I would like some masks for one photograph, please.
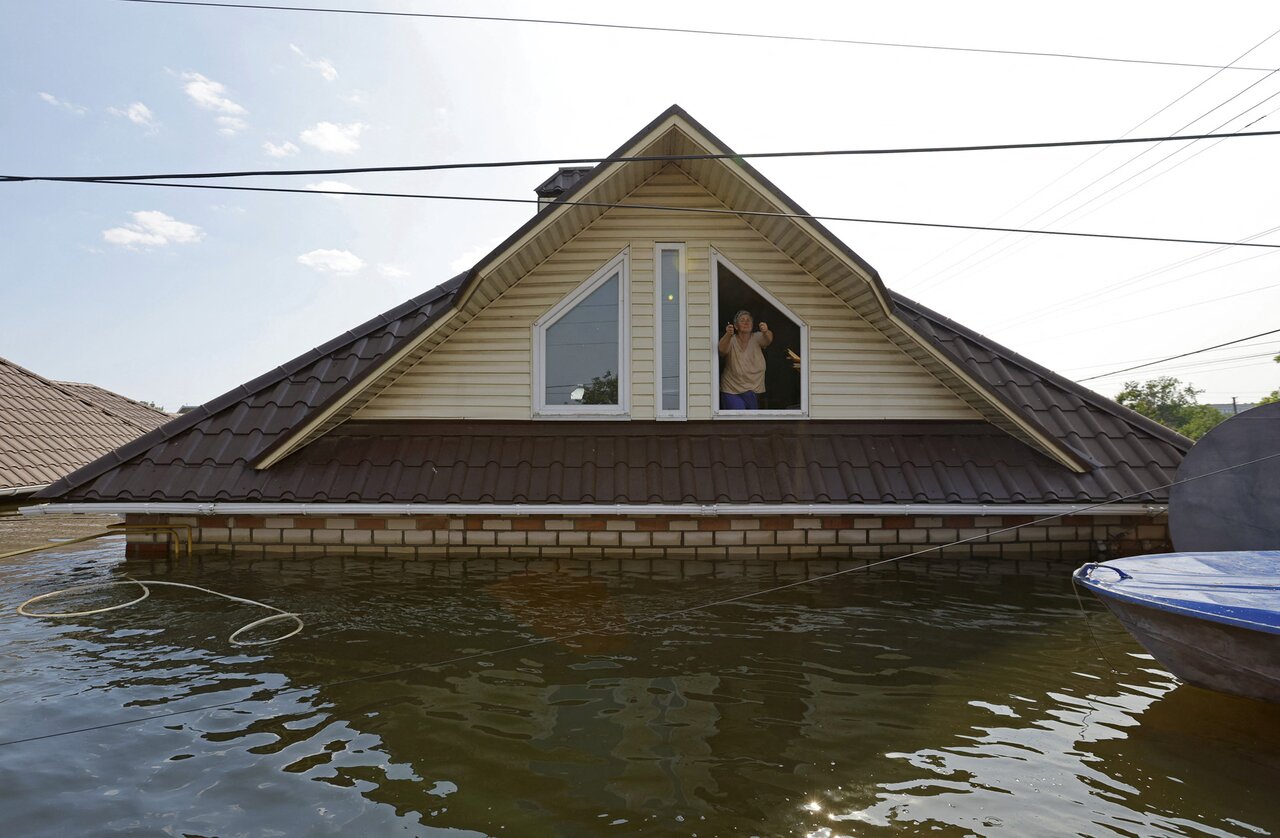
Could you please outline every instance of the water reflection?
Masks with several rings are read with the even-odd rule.
[[[69,621],[7,619],[0,623],[0,738],[12,738],[234,700],[233,707],[0,748],[0,804],[20,835],[110,832],[237,834],[581,835],[861,834],[937,831],[944,835],[1269,834],[1280,822],[1270,790],[1280,785],[1280,709],[1174,685],[1105,614],[1093,611],[1093,636],[1070,589],[1067,568],[1009,574],[1007,566],[901,565],[598,634],[570,635],[788,581],[805,568],[770,565],[652,566],[631,569],[486,562],[457,565],[355,560],[229,562],[215,557],[182,564],[130,566],[134,574],[197,584],[304,613],[308,629],[300,637],[247,654],[225,642],[228,631],[253,616],[217,599],[179,592],[160,593],[131,611]],[[9,608],[35,593],[120,574],[124,568],[109,548],[0,568],[0,599]],[[519,646],[518,650],[436,666],[425,664]]]

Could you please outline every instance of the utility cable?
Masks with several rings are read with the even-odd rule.
[[[1210,74],[1175,98],[1164,105],[1122,134],[1123,139],[1141,128],[1222,74],[1226,68],[1221,68]],[[1107,149],[1103,147],[1094,151],[1091,155],[1034,192],[996,218],[997,222],[1008,216],[1091,162]],[[947,254],[953,252],[969,240],[967,237],[964,242],[957,243],[908,272],[902,279],[906,280]],[[1280,34],[1278,29],[1235,58],[1228,66],[1232,66],[1273,38]],[[932,274],[923,281],[909,287],[918,289],[934,283],[930,281],[942,274],[948,269],[945,268]],[[953,263],[949,267],[955,266],[977,255],[978,251],[965,258]],[[1101,179],[1096,177],[1090,185]]]
[[[1063,518],[1149,495],[1154,492],[1279,458],[1278,452],[1191,477],[1147,488],[1131,494],[939,545],[933,545],[902,555],[867,563],[861,566],[808,577],[780,585],[665,612],[610,623],[603,626],[543,638],[494,650],[482,651],[441,660],[305,687],[295,687],[268,691],[268,698],[275,698],[398,676],[539,647],[552,643],[563,643],[587,636],[599,636],[641,624],[678,617],[733,603],[741,602],[919,556]],[[175,710],[79,728],[0,741],[2,747],[124,726],[130,726],[160,719],[209,711],[242,704],[251,700],[264,700],[260,690],[252,698],[234,699],[185,709]]]
[[[236,3],[197,2],[193,0],[118,0],[123,2],[170,6],[185,6],[250,10],[265,10],[355,15],[548,25],[675,34],[685,34],[814,43],[1003,55],[1022,57],[1037,57],[1131,64],[1267,72],[1274,68],[1247,67],[1201,63],[1123,58],[1073,53],[949,46],[897,42],[843,39],[838,38],[676,27],[553,19],[391,11]]]
[[[1026,223],[1033,223],[1043,218],[1057,208],[1086,192],[1111,176],[1153,151],[1155,147],[1151,146],[1122,162],[1078,189],[1047,207],[1028,219]],[[1055,223],[1068,218],[1104,197],[1143,172],[1147,171],[1185,148],[1185,145],[1171,154],[1167,155],[1156,163],[1127,178],[1120,183],[1111,186],[1072,209],[1067,210],[1056,216],[1049,223]],[[1173,134],[1177,135],[1208,116],[1246,93],[1272,76],[1272,72],[1248,85],[1225,100],[1217,104],[1177,129]],[[1011,242],[968,265],[956,274],[952,274],[947,278],[953,278],[958,275],[967,272],[1013,248],[1025,240]],[[973,254],[937,272],[926,279],[922,285],[939,276],[951,268],[971,259],[982,252],[998,246],[1005,237],[1001,237]],[[1236,58],[1233,64],[1260,47],[1268,41],[1280,34],[1279,28]],[[1224,125],[1248,112],[1251,108],[1224,121],[1210,133],[1215,132]],[[1181,165],[1182,161],[1154,176],[1152,180]],[[1197,85],[1189,93],[1201,86]],[[1172,105],[1184,97],[1179,97]],[[1216,77],[1218,72],[1209,77]]]
[[[660,162],[895,155],[1020,150],[1174,142],[1190,142],[1205,139],[1232,139],[1280,135],[1280,130],[1220,134],[1174,135],[1149,137],[948,146],[930,146],[743,153],[709,153],[645,155],[614,157],[582,157],[388,166],[354,167],[321,169],[265,170],[78,176],[48,176],[2,175],[0,182],[82,182],[215,179],[249,177],[279,177],[379,173],[401,173],[542,166],[631,162]]]
[[[1108,377],[1131,371],[1198,354],[1264,336],[1280,333],[1280,329],[1277,329],[1233,340],[1196,350],[1164,358],[1150,362],[1080,379],[1077,379],[1077,383]]]
[[[703,207],[678,207],[674,206],[556,199],[553,205],[576,206],[611,209],[627,209],[719,215],[860,223],[929,228],[992,231],[1089,238],[1273,249],[1280,249],[1280,244],[1147,236],[954,224],[822,215],[776,211],[740,210]],[[439,194],[282,188],[270,187],[235,186],[198,183],[166,183],[150,181],[91,180],[87,183],[134,186],[315,195],[371,197],[521,204],[541,204],[538,198],[512,198]]]
[[[1119,363],[1135,364],[1158,359],[1154,357],[1144,357],[1122,361],[1112,361],[1105,364],[1096,364],[1084,365],[1079,367],[1065,368],[1062,372],[1078,372],[1082,373],[1090,370]],[[1255,343],[1246,342],[1234,345],[1239,349],[1260,349],[1274,345],[1280,349],[1280,345],[1276,338],[1268,340],[1261,340]],[[1271,354],[1276,354],[1274,349]]]
[[[1109,298],[1113,301],[1140,293],[1148,293],[1156,289],[1199,276],[1211,271],[1221,271],[1244,262],[1272,255],[1271,252],[1254,253],[1246,257],[1206,268],[1161,282],[1149,287],[1132,287],[1171,271],[1184,267],[1227,251],[1228,247],[1217,247],[1132,276],[1101,289],[1090,291],[1032,310],[1001,324],[1002,329],[1017,330],[1048,316],[1058,316],[1089,303]],[[1242,238],[1242,242],[1252,241],[1280,230],[1279,225]]]

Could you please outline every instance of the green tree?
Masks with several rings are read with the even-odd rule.
[[[1202,405],[1197,402],[1197,396],[1203,392],[1172,377],[1165,376],[1144,383],[1136,381],[1126,382],[1122,391],[1116,398],[1118,402],[1192,439],[1198,439],[1227,417],[1211,405]]]
[[[603,376],[594,377],[590,383],[584,387],[583,405],[618,405],[618,380],[611,370],[606,372]]]
[[[1272,403],[1280,401],[1280,387],[1267,395],[1261,398],[1258,402],[1259,405]],[[1280,355],[1278,355],[1273,358],[1274,362],[1280,363]]]

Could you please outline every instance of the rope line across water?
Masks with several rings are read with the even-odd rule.
[[[85,584],[35,596],[27,600],[17,607],[17,613],[29,617],[78,617],[104,613],[129,607],[138,604],[150,596],[150,585],[183,588],[207,593],[240,603],[264,608],[278,613],[245,624],[231,634],[228,639],[233,645],[244,646],[266,645],[278,642],[298,634],[305,626],[299,615],[264,603],[189,584],[157,580],[138,580],[127,576],[125,580]],[[127,602],[93,609],[63,612],[32,611],[28,607],[39,602],[73,594],[120,585],[138,585],[143,590],[141,595]],[[255,628],[281,620],[292,620],[297,624],[293,630],[278,637],[261,640],[239,640],[240,635]]]

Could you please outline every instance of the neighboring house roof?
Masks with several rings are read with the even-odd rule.
[[[35,491],[168,421],[170,415],[93,385],[49,380],[0,357],[0,494],[17,495]]]
[[[1097,502],[1135,495],[1134,501],[1166,502],[1167,489],[1144,490],[1170,483],[1190,441],[897,295],[896,306],[932,341],[1084,453],[1096,465],[1085,474],[1068,469],[993,426],[979,422],[559,422],[348,422],[268,470],[254,469],[253,460],[299,419],[328,401],[383,354],[408,341],[448,308],[460,276],[351,332],[186,415],[51,487],[40,496],[68,502],[204,502],[603,503],[966,503]]]

